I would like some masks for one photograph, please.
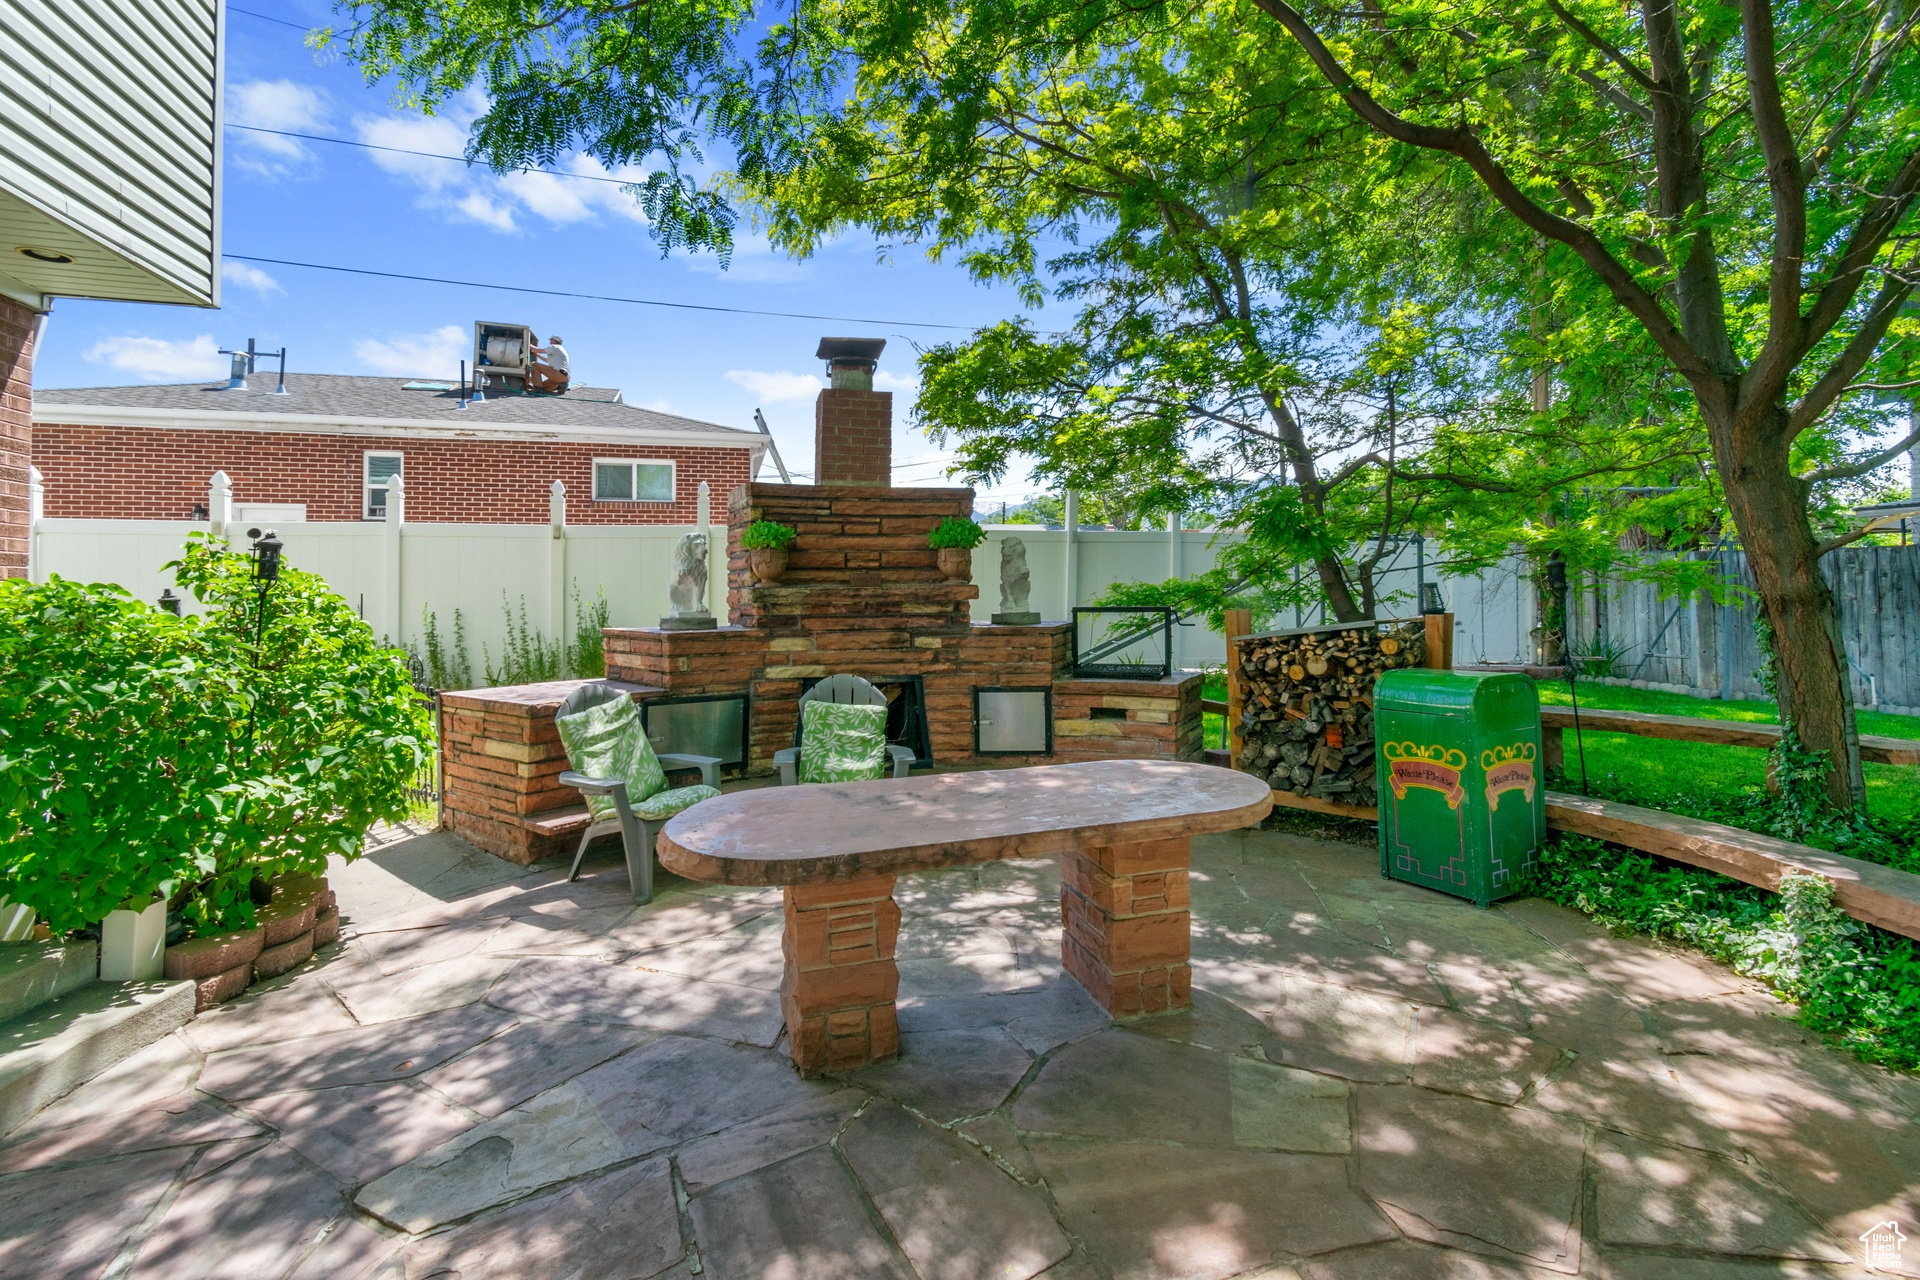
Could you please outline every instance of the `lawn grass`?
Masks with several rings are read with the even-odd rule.
[[[1582,733],[1587,777],[1597,793],[1626,796],[1669,794],[1736,801],[1751,789],[1765,788],[1768,753],[1758,748],[1681,742],[1615,733]],[[1777,710],[1771,702],[1709,700],[1658,691],[1580,683],[1578,693],[1582,707],[1756,722],[1775,723]],[[1891,834],[1911,842],[1920,832],[1920,768],[1869,763],[1864,766],[1867,817]],[[1920,740],[1920,718],[1862,710],[1857,716],[1861,733]],[[1581,758],[1573,733],[1564,734],[1567,784],[1578,788]],[[1539,689],[1542,704],[1564,706],[1572,701],[1565,682],[1540,682]]]

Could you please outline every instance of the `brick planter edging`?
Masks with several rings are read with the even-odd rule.
[[[196,1014],[235,998],[254,982],[276,977],[291,970],[311,957],[316,949],[338,940],[340,925],[335,896],[323,877],[290,872],[273,880],[274,899],[256,913],[257,925],[252,929],[191,940],[166,948],[163,963],[166,978],[196,981]]]

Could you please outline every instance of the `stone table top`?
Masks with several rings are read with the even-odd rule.
[[[1231,830],[1256,824],[1272,809],[1271,791],[1263,780],[1216,766],[1166,761],[1108,760],[918,777],[757,789],[705,801],[670,820],[657,842],[660,860],[668,869],[695,880],[753,886],[826,883],[921,869],[1048,855],[1092,845],[1127,843]]]

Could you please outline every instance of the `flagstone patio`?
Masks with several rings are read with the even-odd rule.
[[[1732,1277],[1857,1275],[1858,1237],[1889,1219],[1910,1230],[1920,1214],[1920,1087],[1821,1046],[1755,986],[1694,955],[1609,936],[1576,914],[1532,900],[1487,910],[1379,877],[1372,849],[1261,830],[1194,841],[1194,1009],[1116,1026],[1059,967],[1058,876],[1048,863],[1001,863],[899,878],[902,1057],[844,1078],[801,1081],[782,1049],[779,891],[726,890],[663,877],[654,903],[635,909],[615,855],[574,885],[552,868],[524,872],[440,833],[396,841],[334,875],[347,934],[307,966],[199,1019],[36,1117],[0,1145],[0,1275],[27,1277],[601,1278],[705,1275],[713,1280],[1126,1278]]]

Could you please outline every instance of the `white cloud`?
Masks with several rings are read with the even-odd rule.
[[[172,380],[183,381],[223,376],[228,370],[230,360],[221,354],[211,334],[179,341],[128,335],[101,340],[83,354],[88,361],[104,361],[112,367],[150,381]]]
[[[462,326],[450,324],[425,334],[397,335],[386,340],[366,339],[355,344],[355,353],[362,363],[382,373],[398,376],[452,378],[458,375],[460,361],[470,357],[472,339],[470,330]]]
[[[725,377],[748,391],[762,403],[776,403],[809,399],[825,386],[817,375],[746,370],[732,370],[725,373]]]
[[[636,407],[664,414],[673,414],[674,410],[670,402],[665,397],[646,402],[639,402]]]
[[[917,393],[922,382],[917,375],[904,376],[882,370],[875,372],[873,383],[875,390]]]
[[[577,174],[582,179],[617,179],[622,183],[645,181],[647,171],[631,164],[610,170],[588,155],[574,154],[561,161],[556,172],[513,172],[497,175],[483,165],[436,157],[464,156],[472,119],[486,109],[485,99],[469,93],[445,116],[356,116],[352,125],[361,142],[392,149],[367,153],[380,168],[417,188],[421,206],[509,233],[521,230],[520,216],[531,215],[555,226],[595,220],[604,214],[643,224],[647,221],[635,198],[616,182],[580,180],[559,175]]]
[[[228,88],[227,118],[230,123],[258,128],[300,132],[318,132],[326,122],[329,108],[319,90],[287,79],[235,83]],[[267,176],[281,176],[315,160],[313,153],[298,139],[241,129],[230,135],[232,146],[229,157],[240,167]]]
[[[221,269],[222,278],[230,283],[254,290],[264,296],[271,293],[285,291],[279,282],[263,270],[239,261],[225,260]]]
[[[686,261],[690,269],[719,278],[751,283],[779,283],[795,281],[811,275],[809,265],[775,250],[762,233],[736,226],[732,254],[728,264],[723,270],[716,255],[705,250],[689,255]]]

